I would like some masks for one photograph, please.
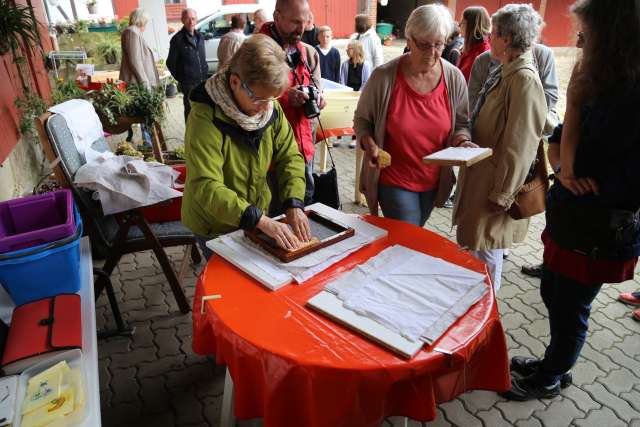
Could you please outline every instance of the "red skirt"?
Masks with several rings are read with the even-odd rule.
[[[584,284],[593,285],[607,283],[619,283],[633,279],[638,257],[627,260],[616,260],[594,259],[584,255],[562,248],[554,242],[545,228],[541,236],[542,241],[544,245],[544,254],[543,256],[545,268],[553,272]]]

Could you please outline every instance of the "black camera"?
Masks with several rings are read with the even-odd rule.
[[[303,92],[308,95],[308,98],[303,105],[303,109],[304,113],[307,118],[314,118],[320,116],[320,109],[318,105],[319,95],[320,95],[319,91],[316,87],[312,86],[300,86],[299,89]]]

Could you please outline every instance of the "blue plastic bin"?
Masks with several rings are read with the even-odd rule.
[[[82,236],[82,221],[76,209],[74,213],[77,230],[72,236],[50,243],[0,255],[0,282],[16,305],[21,305],[32,301],[57,295],[63,293],[77,293],[80,289],[81,284],[80,265],[80,240]]]

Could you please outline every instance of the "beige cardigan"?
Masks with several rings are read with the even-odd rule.
[[[122,57],[119,79],[129,83],[134,83],[141,84],[147,87],[154,87],[160,84],[159,77],[153,54],[142,36],[138,27],[134,26],[128,26],[121,35]]]
[[[457,240],[459,244],[472,250],[502,249],[511,247],[513,243],[524,241],[528,228],[529,219],[515,220],[505,212],[497,213],[490,211],[489,200],[507,209],[511,206],[518,191],[524,182],[537,151],[542,135],[547,109],[543,88],[537,71],[533,64],[531,52],[528,51],[512,62],[503,66],[501,80],[489,90],[472,130],[473,141],[480,146],[493,148],[493,156],[468,168],[461,168],[453,216],[453,220],[457,227]]]
[[[354,128],[358,141],[365,136],[372,136],[376,143],[380,148],[384,147],[386,120],[388,106],[395,83],[400,57],[378,67],[373,72],[362,91],[354,116]],[[448,146],[457,135],[463,135],[470,139],[468,112],[468,99],[466,82],[459,69],[446,61],[441,60],[442,67],[449,98],[450,110],[456,113],[451,115],[451,132],[447,142]],[[364,192],[371,215],[378,215],[378,191],[379,169],[369,166],[369,158],[365,155],[362,167],[360,191]],[[453,172],[451,167],[441,167],[439,185],[434,206],[441,207],[450,195],[455,179]],[[424,130],[428,130],[428,124],[425,124]]]

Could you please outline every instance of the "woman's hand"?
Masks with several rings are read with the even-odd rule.
[[[272,219],[263,214],[257,225],[257,228],[276,241],[276,242],[281,248],[291,250],[296,249],[300,244],[300,242],[289,226],[286,224]]]
[[[559,179],[563,186],[573,193],[573,194],[578,196],[592,193],[597,195],[599,191],[597,183],[591,178],[578,178],[574,175],[567,172],[561,169],[559,174],[557,174],[557,178]]]
[[[302,209],[298,208],[289,208],[286,212],[287,222],[291,227],[296,236],[300,241],[304,242],[308,242],[312,238],[309,223],[308,218]]]
[[[479,148],[479,146],[471,141],[470,140],[466,140],[459,144],[458,147],[469,148]]]
[[[372,137],[367,135],[361,139],[361,144],[363,147],[370,166],[375,168],[379,168],[378,159],[378,154],[379,148],[375,141]]]
[[[451,146],[456,147],[476,148],[480,147],[478,145],[474,143],[466,136],[462,134],[457,136],[456,136],[452,142]]]

